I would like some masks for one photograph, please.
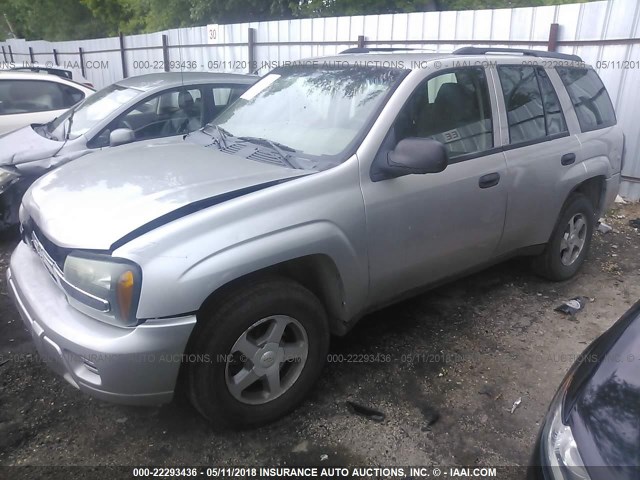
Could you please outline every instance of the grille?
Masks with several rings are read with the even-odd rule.
[[[247,146],[243,144],[238,142],[232,144],[221,150],[223,152],[231,154],[235,154],[237,153],[241,150]]]
[[[257,150],[246,158],[254,160],[280,165],[288,165],[282,161],[281,157],[277,154],[266,151]]]
[[[29,245],[32,233],[36,234],[41,245],[49,256],[58,266],[63,271],[65,261],[67,256],[71,251],[71,249],[61,248],[47,238],[46,236],[34,222],[30,218],[26,223],[22,225],[23,235]]]
[[[280,156],[276,153],[268,150],[262,150],[254,146],[241,141],[238,141],[221,150],[222,152],[230,154],[238,154],[252,160],[284,166],[288,166],[288,164],[282,160]]]

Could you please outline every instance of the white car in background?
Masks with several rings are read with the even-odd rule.
[[[50,67],[44,66],[32,65],[30,66],[16,66],[7,69],[16,72],[29,72],[49,74],[59,76],[59,77],[74,81],[90,88],[95,88],[93,84],[88,79],[82,75],[74,74],[72,70],[60,67]]]
[[[31,124],[41,124],[49,122],[82,100],[94,93],[93,89],[62,77],[50,74],[26,72],[2,71],[0,75],[0,135]]]

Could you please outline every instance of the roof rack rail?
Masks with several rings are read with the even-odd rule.
[[[411,48],[399,47],[383,47],[377,48],[357,47],[349,48],[339,53],[341,54],[364,53],[383,52],[406,51],[411,51],[416,49]]]
[[[583,63],[583,59],[579,55],[567,54],[539,50],[525,49],[501,48],[466,47],[463,47],[452,52],[457,55],[481,55],[491,53],[512,53],[545,58],[553,58],[579,62]]]

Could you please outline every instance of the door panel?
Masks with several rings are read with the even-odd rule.
[[[524,247],[546,243],[551,235],[564,201],[577,180],[572,177],[576,170],[570,170],[573,165],[562,166],[562,157],[567,154],[575,154],[577,163],[582,156],[580,143],[574,135],[511,150],[505,151],[509,172],[509,200],[503,241],[500,246],[499,253],[504,253]]]
[[[423,175],[411,175],[379,181],[363,178],[362,187],[366,210],[369,250],[371,304],[382,303],[405,292],[449,277],[485,263],[493,257],[501,239],[506,211],[508,175],[504,153],[494,148],[495,97],[491,97],[485,70],[478,67],[450,68],[429,76],[417,87],[399,112],[374,162],[374,168],[380,162],[387,162],[388,154],[400,140],[411,137],[432,138],[444,144],[451,161],[443,172]]]
[[[500,152],[450,165],[441,173],[409,176],[363,185],[366,210],[370,258],[371,298],[381,302],[405,291],[443,279],[491,260],[501,238],[505,215],[507,198],[506,166],[504,153]],[[489,188],[480,188],[480,177],[492,173],[500,174],[500,182]]]
[[[576,137],[570,135],[559,99],[546,70],[541,67],[517,65],[498,65],[497,72],[504,100],[506,116],[505,121],[509,127],[509,136],[505,144],[505,155],[509,171],[508,190],[509,195],[504,234],[498,253],[507,253],[524,247],[546,243],[551,234],[563,203],[575,182],[572,177],[576,172],[571,168],[582,160],[581,144]]]

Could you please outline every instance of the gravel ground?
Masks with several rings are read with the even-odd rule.
[[[290,416],[258,430],[215,432],[183,401],[153,408],[127,407],[103,403],[80,393],[33,358],[34,348],[6,291],[4,274],[1,279],[0,312],[0,465],[314,465],[423,465],[522,465],[527,463],[540,423],[558,384],[576,356],[640,297],[640,233],[628,225],[628,220],[640,217],[640,205],[617,206],[605,219],[614,229],[613,233],[595,235],[590,256],[582,272],[574,279],[560,284],[543,281],[531,274],[526,259],[508,262],[368,316],[347,337],[333,340],[330,359],[316,388],[306,402]],[[574,319],[553,311],[558,304],[577,295],[593,299]],[[345,402],[362,403],[385,413],[381,423],[352,413]],[[0,263],[4,271],[17,238],[0,239]],[[358,363],[360,353],[377,355],[377,361]],[[521,404],[511,413],[512,405],[521,397]]]

